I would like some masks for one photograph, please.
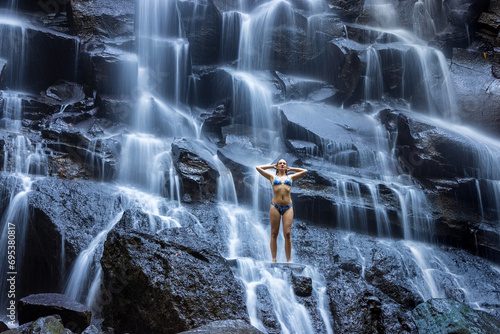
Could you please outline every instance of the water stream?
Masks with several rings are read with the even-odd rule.
[[[138,72],[123,73],[123,77],[134,83],[136,98],[133,118],[127,133],[122,134],[122,149],[116,177],[113,182],[120,203],[110,215],[107,223],[80,252],[65,278],[64,293],[98,311],[98,291],[103,276],[99,261],[107,235],[118,223],[127,209],[138,209],[149,217],[147,231],[152,233],[189,224],[200,234],[206,233],[203,225],[182,201],[182,185],[173,162],[172,144],[179,138],[186,138],[202,151],[219,173],[216,210],[220,218],[226,258],[232,263],[235,276],[243,282],[247,310],[252,325],[267,333],[264,316],[273,318],[282,333],[334,333],[324,272],[308,263],[294,268],[270,265],[269,243],[270,235],[267,212],[272,193],[268,182],[255,173],[250,181],[252,188],[251,203],[239,204],[232,174],[217,157],[217,145],[203,136],[201,121],[188,103],[190,94],[196,94],[189,44],[177,1],[137,0],[136,39]],[[307,151],[304,161],[314,166],[316,161],[332,185],[330,190],[336,200],[337,214],[330,220],[337,222],[340,230],[377,234],[376,246],[400,258],[401,267],[408,268],[407,278],[423,300],[451,295],[440,282],[445,277],[462,300],[477,309],[484,309],[484,299],[475,283],[468,283],[457,272],[464,270],[449,263],[444,252],[425,243],[433,241],[434,230],[433,208],[424,190],[407,175],[401,175],[390,136],[377,119],[376,114],[361,114],[345,110],[352,115],[352,122],[361,123],[369,129],[365,138],[352,135],[349,143],[325,141],[315,150]],[[425,111],[424,120],[469,141],[476,163],[468,173],[475,179],[481,216],[495,211],[500,216],[500,171],[495,164],[500,156],[500,143],[471,129],[451,123],[457,116],[454,91],[444,56],[436,50],[426,47],[424,42],[443,29],[443,11],[426,0],[414,4],[414,33],[398,29],[391,2],[372,0],[364,4],[378,18],[379,26],[372,29],[373,43],[366,47],[366,68],[363,91],[365,100],[377,105],[385,99],[382,49],[394,46],[406,67],[400,87],[403,98],[416,78],[423,78],[422,103],[411,106],[412,112]],[[231,77],[231,112],[234,126],[250,130],[248,134],[229,135],[224,139],[237,158],[253,166],[277,160],[286,149],[281,130],[279,108],[292,101],[282,101],[273,96],[272,77],[267,71],[273,67],[274,51],[270,46],[274,27],[281,27],[288,31],[287,38],[295,41],[298,28],[296,3],[292,1],[272,0],[248,3],[240,0],[233,10],[223,13],[220,52],[221,69]],[[0,259],[6,258],[10,222],[16,222],[18,267],[22,265],[23,236],[30,217],[27,199],[37,177],[47,177],[48,151],[41,143],[33,144],[22,130],[22,93],[1,91],[4,103],[0,126],[8,139],[5,145],[2,170],[16,178],[1,220]],[[7,74],[15,87],[24,82],[22,60],[26,44],[24,24],[16,19],[0,17],[0,55],[19,65],[17,74]],[[318,46],[319,42],[312,31],[322,25],[324,0],[308,0],[300,13],[306,13],[308,43]],[[347,232],[340,244],[355,253],[364,279],[371,254],[356,241],[355,233]],[[314,310],[306,308],[295,293],[292,282],[294,276],[311,278]],[[94,174],[104,182],[105,166],[102,158],[89,154],[85,160],[97,169]],[[395,237],[389,216],[396,214],[402,226],[402,241],[384,239]],[[15,54],[2,47],[15,39],[22,41]],[[278,241],[278,262],[284,262],[283,237],[280,233]],[[197,1],[193,14],[200,18],[206,14],[203,3]],[[271,304],[272,314],[263,315],[260,304],[265,299]],[[8,286],[2,278],[0,292],[5,296]],[[395,207],[389,207],[384,196],[394,199]],[[370,211],[374,213],[376,227],[370,226]],[[7,276],[7,268],[1,265],[0,278]],[[302,257],[293,250],[292,258],[300,261]],[[94,153],[97,141],[93,141],[88,148]],[[8,8],[16,9],[16,1],[11,1]],[[66,256],[63,241],[60,258]],[[350,168],[354,160],[358,167]]]

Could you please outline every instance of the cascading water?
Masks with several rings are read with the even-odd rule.
[[[244,283],[246,306],[252,325],[265,332],[269,330],[258,305],[266,295],[276,324],[275,331],[286,333],[334,333],[322,269],[308,265],[273,265],[269,263],[269,229],[267,212],[272,195],[269,183],[256,173],[250,182],[252,190],[250,203],[240,205],[232,175],[215,153],[217,149],[211,141],[202,137],[200,121],[187,103],[196,92],[189,43],[177,1],[138,0],[136,14],[136,54],[130,52],[128,60],[137,61],[137,70],[133,65],[119,77],[133,83],[136,105],[128,132],[122,135],[122,149],[116,177],[116,207],[109,212],[108,222],[79,254],[66,278],[65,294],[98,310],[98,291],[103,276],[99,261],[107,234],[118,224],[127,209],[137,209],[148,217],[147,229],[151,234],[188,223],[201,235],[207,231],[182,203],[182,185],[173,162],[172,143],[182,136],[199,146],[219,173],[217,204],[225,246],[223,255],[233,263],[234,274]],[[336,216],[328,217],[342,229],[377,235],[376,245],[400,259],[401,267],[409,269],[404,273],[423,300],[448,296],[449,292],[439,281],[443,278],[459,291],[462,300],[475,308],[484,308],[478,287],[463,280],[456,274],[457,268],[447,262],[445,253],[420,243],[433,240],[432,206],[421,187],[409,177],[400,173],[391,138],[375,115],[351,113],[349,122],[331,121],[344,127],[348,141],[338,137],[317,144],[302,157],[305,163],[322,158],[320,165],[331,182],[330,192],[335,199]],[[272,44],[281,38],[275,32],[286,32],[287,43],[294,44],[298,37],[297,4],[291,0],[253,1],[235,1],[232,10],[223,13],[219,60],[226,65],[220,69],[231,77],[228,107],[233,118],[233,127],[241,129],[240,135],[228,134],[224,143],[251,167],[277,159],[286,149],[281,130],[278,110],[287,106],[272,93],[277,74],[269,75],[268,70],[275,70],[276,51]],[[365,3],[381,28],[370,28],[370,44],[364,52],[366,63],[363,98],[377,107],[386,97],[384,65],[387,60],[387,49],[394,48],[399,62],[404,63],[398,95],[407,99],[416,89],[423,95],[410,109],[453,120],[456,109],[453,87],[443,55],[423,43],[442,29],[442,9],[431,8],[430,2],[417,1],[413,15],[414,35],[394,28],[397,24],[391,3],[377,0]],[[3,171],[12,173],[22,184],[11,191],[12,197],[2,217],[0,247],[0,258],[6,258],[4,245],[8,244],[10,222],[16,221],[16,231],[23,231],[29,222],[27,199],[33,180],[28,174],[47,175],[47,157],[43,144],[34,144],[21,133],[22,104],[17,93],[3,92],[3,109],[1,125],[10,141],[6,144]],[[497,142],[475,132],[437,120],[434,124],[468,138],[477,164],[467,171],[476,181],[478,201],[482,216],[500,213],[500,176],[495,163],[500,155]],[[23,60],[27,43],[24,23],[8,17],[0,17],[0,54],[16,65],[18,72],[6,75],[15,89],[24,83]],[[322,10],[327,7],[323,0],[310,0],[300,5],[301,14],[307,13],[307,40],[316,56],[329,34],[316,35],[316,30],[329,24],[331,16],[323,17]],[[350,232],[339,242],[343,248],[354,249],[364,279],[372,255]],[[315,307],[307,309],[295,294],[291,282],[296,275],[311,278]],[[102,157],[90,154],[85,159],[104,180],[105,167]],[[206,13],[205,3],[196,1],[192,15],[201,21]],[[356,124],[365,124],[364,137],[354,135]],[[397,233],[392,225],[395,215],[403,230]],[[22,252],[23,233],[17,232],[18,249]],[[88,152],[94,152],[98,142],[91,140]],[[400,242],[382,239],[387,237],[404,237]],[[3,297],[8,288],[2,280],[0,288]],[[13,54],[5,49],[14,44],[18,46]],[[293,250],[292,257],[300,262],[303,258]],[[311,107],[328,113],[320,103]],[[285,261],[283,252],[278,252],[278,261]],[[16,2],[11,1],[8,8],[16,10]],[[65,256],[63,235],[61,257]],[[283,238],[280,234],[278,243],[282,249]],[[2,266],[0,278],[8,272]],[[394,206],[386,204],[389,196]],[[133,228],[145,228],[137,223]]]

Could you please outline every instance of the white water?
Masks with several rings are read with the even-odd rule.
[[[124,212],[120,212],[117,216],[112,219],[106,228],[99,233],[92,241],[85,250],[81,252],[73,264],[73,268],[69,276],[67,285],[64,292],[67,296],[75,300],[79,300],[81,297],[86,286],[86,281],[90,278],[89,275],[90,268],[94,263],[94,257],[96,256],[100,257],[102,254],[102,250],[103,244],[108,234],[111,230],[120,220]],[[96,252],[99,247],[100,251]]]
[[[187,137],[194,140],[200,139],[200,126],[185,105],[190,77],[189,43],[185,36],[175,1],[139,1],[137,12],[138,31],[137,35],[139,70],[138,78],[126,78],[137,81],[138,101],[131,134],[124,135],[122,158],[120,162],[118,181],[121,193],[139,206],[150,216],[149,231],[155,232],[165,228],[178,227],[186,219],[197,220],[182,207],[179,177],[172,165],[170,145],[175,137]],[[255,174],[252,209],[238,205],[232,176],[214,156],[213,161],[221,175],[218,185],[218,207],[227,237],[227,258],[237,258],[238,267],[236,272],[247,288],[247,307],[252,323],[261,330],[265,327],[258,315],[256,289],[264,285],[270,294],[274,312],[283,333],[308,333],[314,331],[311,317],[295,296],[290,285],[290,272],[268,267],[269,225],[258,216],[263,202],[267,207],[270,191],[260,193],[259,184],[270,185]],[[271,1],[252,10],[241,0],[237,11],[223,20],[228,28],[221,47],[224,61],[235,52],[233,43],[238,43],[238,70],[227,70],[233,78],[232,86],[233,112],[241,123],[252,127],[251,148],[266,146],[263,155],[272,161],[282,149],[273,98],[260,72],[269,69],[271,49],[261,41],[272,38],[269,28],[278,24],[295,27],[295,20],[292,1]],[[404,234],[406,239],[420,239],[419,230],[432,235],[430,210],[424,193],[409,181],[398,176],[386,136],[377,127],[378,151],[364,155],[362,161],[378,163],[378,169],[382,171],[376,179],[365,175],[355,178],[343,176],[335,177],[337,197],[341,202],[337,219],[342,227],[348,229],[355,223],[367,228],[366,214],[363,208],[367,199],[362,194],[362,186],[369,188],[370,202],[376,212],[377,228],[381,236],[390,235],[387,209],[383,207],[379,187],[386,186],[399,198],[398,214],[404,226]],[[434,50],[423,47],[419,40],[392,29],[397,42],[411,44],[417,61],[407,65],[417,67],[417,75],[429,79],[439,76],[444,87],[426,86],[426,110],[429,114],[450,117],[455,110],[453,90],[443,56]],[[92,266],[107,234],[119,220],[119,215],[105,227],[79,256],[68,279],[67,293],[80,300],[85,299],[88,305],[94,305],[101,277],[101,270]],[[8,107],[3,121],[15,135],[11,145],[14,149],[6,153],[4,171],[43,174],[44,157],[43,147],[31,145],[28,139],[17,133],[20,127],[20,118],[17,107]],[[416,284],[424,299],[444,295],[436,283],[436,262],[464,292],[469,302],[474,302],[461,281],[450,269],[432,257],[433,251],[415,243],[407,243],[407,247],[422,273],[423,281]],[[324,280],[316,268],[308,267],[301,274],[313,278],[313,293],[327,333],[332,333]],[[380,99],[383,95],[379,55],[373,46],[368,52],[371,61],[367,67],[366,99]],[[371,1],[370,5],[384,27],[391,27],[395,21],[389,2]],[[488,155],[494,159],[479,157],[480,165],[488,160],[484,173],[488,178],[498,203],[498,178],[495,174],[498,169],[492,163],[497,157],[495,152]],[[328,160],[336,165],[346,165],[345,146],[333,146],[329,153],[340,154]],[[311,12],[317,13],[323,4],[320,0],[309,0]],[[365,272],[366,257],[362,254],[361,248],[357,248]],[[24,33],[17,21],[12,21],[24,37]],[[18,201],[11,201],[11,206],[19,209]],[[203,234],[203,227],[197,222],[198,232]],[[284,254],[280,251],[279,260],[284,262]],[[22,81],[22,67],[19,76],[16,80]],[[253,163],[258,164],[261,158],[254,158]],[[154,217],[159,217],[161,222],[158,226]],[[280,233],[279,250],[283,241]],[[414,75],[407,74],[406,79],[411,79]],[[239,138],[225,139],[237,142]],[[15,98],[8,102],[19,103]],[[420,8],[421,1],[414,6]],[[169,179],[169,187],[164,186]],[[402,86],[405,91],[406,80]]]

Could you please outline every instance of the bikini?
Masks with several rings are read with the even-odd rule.
[[[292,186],[292,181],[290,177],[288,175],[284,182],[277,176],[276,175],[273,181],[272,186],[284,184],[287,185]],[[280,214],[281,216],[289,209],[294,205],[292,203],[288,205],[283,206],[275,204],[276,203],[271,202],[271,206],[272,204],[277,210]]]

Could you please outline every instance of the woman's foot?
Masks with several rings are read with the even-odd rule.
[[[277,262],[276,258],[273,258],[272,261],[272,263],[277,263]]]

